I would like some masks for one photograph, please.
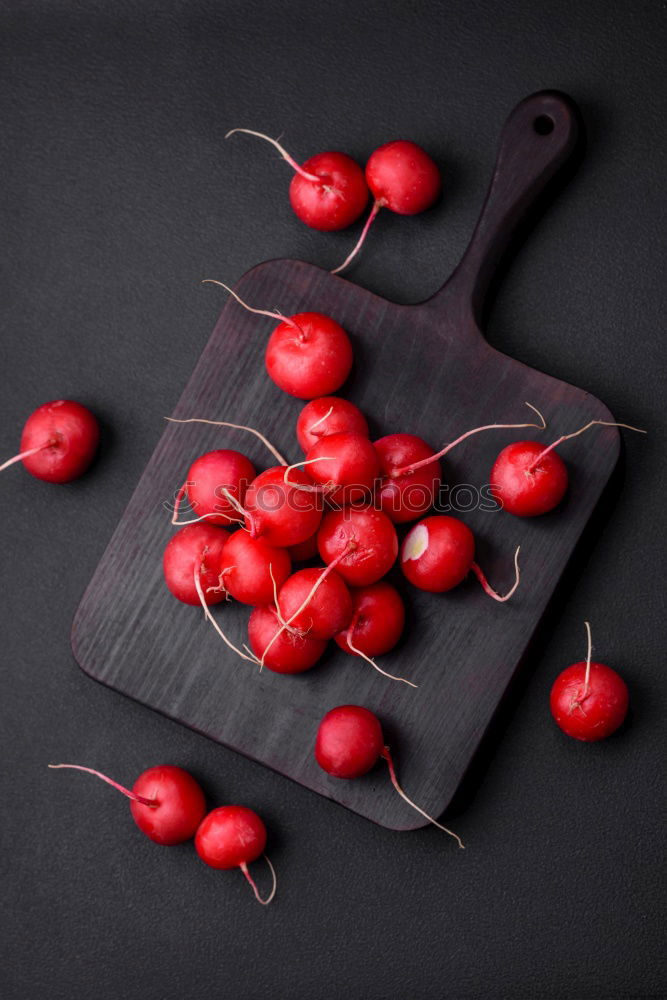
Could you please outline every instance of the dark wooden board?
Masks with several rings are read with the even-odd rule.
[[[406,791],[430,813],[439,816],[449,804],[520,661],[617,460],[620,439],[615,428],[601,428],[564,447],[572,486],[559,510],[535,521],[477,509],[460,514],[476,533],[478,559],[497,589],[506,589],[512,578],[512,553],[522,544],[522,585],[510,603],[501,606],[487,598],[473,578],[447,595],[426,595],[399,583],[410,608],[404,642],[381,661],[386,670],[412,678],[418,690],[384,679],[364,663],[333,648],[324,661],[306,674],[290,677],[259,671],[229,652],[197,610],[175,602],[162,583],[161,554],[172,532],[165,507],[195,456],[214,447],[235,447],[249,454],[261,469],[274,463],[258,441],[240,432],[197,425],[167,425],[75,615],[72,637],[75,658],[90,676],[388,827],[408,830],[424,823],[392,790],[384,764],[360,780],[345,782],[328,777],[315,764],[312,749],[318,721],[329,708],[351,702],[367,706],[381,716]],[[487,344],[477,327],[488,283],[516,226],[575,148],[577,111],[564,96],[545,92],[529,97],[513,111],[504,128],[492,184],[468,251],[450,280],[432,299],[415,306],[399,306],[306,263],[281,259],[258,265],[235,286],[248,302],[290,314],[310,308],[330,314],[350,332],[355,348],[355,369],[343,392],[369,416],[374,435],[411,431],[438,447],[471,427],[488,422],[522,422],[526,417],[525,399],[544,411],[550,427],[538,437],[546,442],[593,419],[612,419],[607,409],[589,394],[502,355]],[[173,414],[178,417],[203,416],[257,426],[294,462],[301,459],[293,428],[302,403],[280,392],[265,374],[262,354],[273,321],[249,314],[229,300]],[[502,431],[477,436],[458,448],[444,466],[445,483],[485,485],[494,457],[504,444],[539,432]],[[229,603],[213,610],[231,636],[245,642],[249,609]]]

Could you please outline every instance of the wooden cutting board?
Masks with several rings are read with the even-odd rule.
[[[325,659],[305,675],[285,676],[259,670],[229,652],[197,609],[177,603],[164,586],[161,564],[163,550],[173,532],[166,507],[196,455],[216,447],[234,447],[248,454],[260,469],[276,463],[257,440],[241,432],[198,425],[167,425],[77,611],[72,632],[73,651],[83,670],[99,681],[391,829],[412,829],[425,822],[394,793],[383,762],[364,778],[345,782],[326,776],[313,761],[313,746],[319,719],[334,706],[356,702],[380,715],[406,792],[435,817],[447,808],[523,655],[618,458],[619,438],[615,428],[601,428],[566,445],[561,452],[570,467],[571,487],[563,504],[548,516],[530,520],[482,509],[454,510],[476,532],[478,561],[501,592],[513,581],[513,550],[521,543],[523,576],[520,590],[506,606],[490,601],[473,578],[445,596],[420,593],[395,576],[409,608],[404,641],[381,661],[384,669],[413,679],[418,690],[385,679],[362,661],[342,654],[334,644]],[[265,262],[244,275],[235,288],[250,304],[291,314],[311,308],[331,315],[351,333],[356,366],[343,392],[369,416],[373,436],[401,431],[417,434],[437,448],[469,428],[492,422],[521,422],[527,418],[526,399],[546,413],[548,432],[501,431],[477,435],[455,450],[444,464],[444,483],[484,485],[497,452],[511,441],[534,435],[546,443],[592,419],[612,419],[606,407],[587,393],[505,356],[486,344],[478,325],[488,283],[514,230],[576,147],[577,111],[565,96],[543,91],[520,103],[505,124],[490,190],[469,247],[455,273],[434,297],[414,306],[397,305],[311,265],[290,259]],[[263,348],[274,321],[248,314],[230,298],[172,416],[222,419],[260,428],[290,460],[300,461],[294,426],[302,403],[280,392],[264,373]],[[229,636],[245,642],[249,609],[230,602],[213,609]],[[471,494],[457,490],[458,506],[465,506]]]

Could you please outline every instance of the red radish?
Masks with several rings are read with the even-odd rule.
[[[593,420],[575,432],[562,436],[547,447],[533,441],[515,442],[501,451],[491,471],[490,484],[494,494],[508,512],[520,517],[530,517],[542,515],[554,509],[562,500],[568,485],[568,474],[566,465],[553,449],[564,442],[581,434],[593,426],[608,426],[621,427],[642,433],[646,431],[624,424],[598,420]]]
[[[274,585],[280,587],[291,574],[291,560],[287,550],[267,545],[261,538],[252,539],[247,532],[240,530],[232,534],[224,547],[220,567],[220,576],[217,586],[236,600],[248,605],[268,604],[272,602],[274,597]]]
[[[271,606],[260,606],[253,609],[248,626],[249,644],[258,661],[273,672],[288,674],[301,673],[311,668],[322,656],[326,648],[326,641],[304,636],[286,629],[275,608]]]
[[[441,179],[439,170],[433,159],[420,147],[410,140],[393,140],[379,147],[371,154],[366,166],[366,177],[371,193],[379,204],[400,215],[416,215],[429,208],[437,199],[441,190]]]
[[[199,856],[206,864],[215,869],[226,870],[239,867],[252,888],[256,899],[264,905],[268,905],[274,897],[276,889],[276,876],[272,865],[265,853],[267,834],[263,820],[252,810],[244,806],[232,805],[216,808],[206,815],[196,832],[195,841],[195,848]],[[248,864],[256,860],[263,854],[272,874],[273,886],[269,896],[264,899],[260,896],[257,887],[248,870]]]
[[[245,517],[245,526],[253,538],[262,538],[267,544],[278,547],[288,547],[307,541],[318,529],[322,517],[321,502],[316,493],[311,492],[313,484],[311,478],[303,471],[294,468],[290,473],[289,483],[284,482],[285,470],[280,466],[267,470],[259,475],[248,488],[242,513]]]
[[[193,523],[205,518],[209,523],[223,525],[237,522],[242,518],[238,511],[227,498],[227,493],[232,494],[242,505],[249,484],[255,479],[257,474],[253,465],[243,454],[233,450],[219,449],[203,454],[193,462],[188,471],[185,482],[177,494],[172,519],[173,524]],[[196,517],[191,521],[178,521],[179,505],[185,496]]]
[[[205,279],[205,282],[217,284],[226,289],[243,308],[250,312],[278,320],[279,324],[272,333],[266,346],[265,361],[267,372],[276,385],[290,395],[303,399],[311,399],[332,393],[341,387],[349,375],[353,361],[352,345],[346,331],[330,317],[318,312],[302,312],[286,318],[281,313],[252,308],[239,297],[230,287],[212,279]]]
[[[392,650],[401,637],[405,620],[405,609],[402,599],[396,589],[384,580],[368,586],[351,590],[352,604],[352,616],[348,627],[340,631],[335,640],[339,647],[346,652],[364,659],[385,676],[402,681],[412,687],[417,686],[403,677],[396,677],[381,669],[374,661],[374,657],[382,655]]]
[[[428,154],[418,145],[408,140],[395,140],[378,147],[370,156],[365,169],[366,181],[374,199],[373,206],[357,243],[344,262],[331,273],[338,273],[345,269],[361,249],[371,225],[381,208],[386,208],[399,215],[415,215],[432,206],[439,197],[441,190],[441,177],[438,167]]]
[[[580,741],[591,742],[602,740],[617,730],[623,722],[627,714],[629,697],[626,684],[617,672],[604,664],[590,661],[592,650],[590,624],[585,622],[588,640],[587,658],[566,668],[556,679],[552,688],[550,698],[551,713],[559,728],[569,736]]]
[[[356,547],[356,543],[350,542],[323,570],[305,571],[295,574],[297,578],[288,589],[285,602],[289,608],[289,617],[283,617],[277,588],[274,597],[274,607],[281,626],[273,635],[263,650],[260,662],[262,667],[265,663],[267,655],[279,640],[284,646],[284,634],[326,640],[338,631],[338,623],[351,614],[351,600],[344,583],[333,571],[348,552]],[[313,626],[315,630],[313,636],[308,635]],[[280,654],[280,663],[285,658]],[[319,596],[324,592],[324,600]],[[330,576],[335,577],[330,583]]]
[[[205,797],[201,787],[189,773],[178,767],[166,765],[152,767],[142,772],[130,790],[97,771],[90,768],[72,764],[49,764],[50,768],[57,769],[64,768],[78,770],[94,775],[110,785],[130,799],[130,807],[135,823],[146,836],[156,843],[167,846],[179,844],[193,837],[206,811]]]
[[[79,403],[69,400],[58,400],[43,404],[28,417],[22,432],[19,454],[0,465],[0,472],[20,460],[28,472],[36,478],[53,483],[68,483],[84,473],[92,461],[99,443],[99,427],[96,419],[90,411]]]
[[[353,503],[368,499],[372,491],[379,472],[379,460],[373,444],[363,435],[351,433],[336,433],[323,438],[308,451],[305,463],[297,463],[308,466],[308,474],[332,502],[339,505]],[[284,475],[291,481],[294,466],[290,466]]]
[[[310,638],[328,640],[349,625],[352,615],[352,600],[349,590],[340,576],[334,571],[326,573],[326,579],[320,579],[324,576],[320,568],[311,568],[299,571],[291,576],[283,585],[278,594],[278,609],[281,617],[289,622],[290,630],[294,630]]]
[[[196,605],[200,603],[196,583],[198,579],[205,596],[206,604],[215,604],[225,599],[225,591],[217,589],[220,575],[222,555],[229,536],[225,529],[203,522],[182,527],[171,539],[164,550],[163,567],[165,581],[172,594],[179,600],[189,605]]]
[[[369,431],[366,419],[360,410],[353,404],[344,398],[335,396],[326,396],[312,400],[304,406],[298,418],[296,429],[298,442],[305,454],[322,438],[336,433],[352,433],[368,437]]]
[[[459,585],[471,570],[475,575],[488,595],[499,602],[505,602],[513,595],[519,585],[520,577],[518,562],[519,548],[515,552],[515,583],[505,595],[501,596],[491,588],[482,571],[474,560],[475,546],[473,533],[464,523],[453,517],[439,515],[425,518],[412,528],[404,540],[401,552],[401,567],[406,578],[419,589],[435,593],[446,592]]]
[[[315,558],[318,554],[317,541],[317,535],[315,534],[303,542],[288,548],[289,554],[293,562],[305,562]]]
[[[564,462],[556,452],[545,453],[545,445],[532,441],[514,442],[502,450],[495,462],[491,472],[490,483],[494,495],[505,510],[514,515],[524,517],[541,515],[554,509],[564,497],[568,484],[568,473]]]
[[[269,375],[278,387],[287,393],[301,399],[310,399],[333,392],[340,388],[349,376],[353,361],[352,346],[348,336],[341,326],[328,316],[314,312],[298,314],[283,322],[273,331],[266,348],[266,367]]]
[[[351,590],[352,606],[352,616],[348,627],[343,629],[335,638],[340,648],[346,652],[356,654],[360,652],[369,657],[379,656],[387,653],[395,647],[402,634],[405,621],[405,610],[403,601],[397,590],[384,580],[371,585]]]
[[[433,459],[433,449],[421,438],[408,434],[391,434],[373,443],[379,457],[382,477],[376,492],[376,501],[387,516],[395,523],[405,523],[416,519],[427,512],[433,505],[441,484],[441,472],[439,462]],[[402,475],[397,475],[397,470],[423,460],[427,463],[414,470],[410,469]]]
[[[398,542],[395,528],[385,514],[371,508],[347,508],[326,513],[318,534],[318,547],[321,558],[328,564],[341,557],[336,568],[341,577],[352,586],[366,586],[376,582],[387,573],[395,561],[398,553]]]
[[[329,774],[340,779],[352,779],[362,776],[372,769],[381,757],[387,762],[391,781],[398,794],[413,808],[431,823],[454,838],[460,847],[464,847],[459,837],[425,812],[408,797],[398,783],[390,749],[385,743],[381,724],[378,718],[368,709],[354,705],[344,705],[333,709],[324,716],[318,729],[315,746],[315,757],[320,767]]]
[[[315,746],[315,757],[320,767],[335,778],[350,779],[361,777],[374,767],[382,753],[384,746],[384,735],[378,718],[369,710],[360,706],[344,705],[333,709],[324,716],[318,728]]]
[[[290,185],[290,202],[297,217],[311,228],[321,231],[336,231],[351,225],[362,213],[368,201],[368,190],[363,170],[352,158],[342,152],[325,152],[312,156],[300,166],[276,140],[262,133],[246,129],[236,128],[227,133],[226,138],[238,132],[262,138],[272,144],[295,172]]]

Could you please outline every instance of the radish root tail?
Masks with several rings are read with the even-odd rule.
[[[59,763],[61,764],[48,764],[49,769],[73,769],[94,775],[111,786],[131,800],[152,808],[157,808],[159,802],[137,794],[98,771],[91,768],[79,765]]]
[[[356,244],[343,262],[336,268],[331,271],[332,274],[338,274],[345,270],[353,260],[359,253],[367,237],[369,230],[379,211],[382,206],[379,201],[375,201]]]
[[[385,746],[381,756],[386,760],[388,767],[391,781],[395,789],[401,798],[414,809],[436,827],[449,835],[457,841],[459,848],[464,849],[464,844],[458,835],[439,823],[411,800],[406,794],[398,782],[393,761],[389,747]]]
[[[0,465],[0,472],[14,464],[46,448],[51,447],[54,443],[52,440],[34,448],[28,449],[18,454]]]
[[[294,469],[306,466],[321,461],[332,461],[333,459],[323,456],[318,457],[318,458],[307,460],[289,465],[285,468],[284,475],[284,483],[293,488],[308,492],[312,492],[320,494],[330,492],[330,488],[320,483],[315,485],[295,483],[288,478],[290,472]]]
[[[278,593],[276,581],[273,572],[272,565],[270,562],[269,567],[269,571],[272,583],[273,589],[274,602],[276,614],[282,626],[286,626],[287,624],[281,614],[278,601]]]
[[[280,464],[285,466],[289,463],[281,454],[268,440],[263,434],[254,428],[244,425],[240,425],[224,421],[219,421],[202,418],[186,418],[182,419],[170,417],[164,418],[169,422],[184,424],[191,423],[201,423],[216,426],[222,426],[234,429],[243,430],[251,433],[257,437],[267,448],[274,456]]]
[[[353,645],[352,637],[354,626],[350,626],[347,633],[346,640],[348,646],[352,653],[360,657],[370,664],[374,669],[387,678],[404,683],[411,687],[417,689],[417,685],[403,677],[391,674],[380,668],[374,659],[370,657]]]
[[[263,899],[260,895],[256,884],[250,874],[246,862],[241,862],[240,868],[253,890],[255,897],[260,904],[267,905],[271,903],[275,895],[277,887],[277,879],[274,867],[266,854],[262,855],[266,861],[272,876],[272,888],[267,898]]]
[[[490,585],[485,575],[477,563],[473,562],[471,568],[481,585],[485,593],[499,603],[503,603],[509,600],[518,588],[520,581],[520,573],[519,560],[520,546],[518,546],[514,556],[515,582],[509,591],[504,595],[499,595]]]
[[[244,660],[255,663],[259,663],[258,659],[252,655],[248,655],[240,650],[229,640],[220,627],[211,613],[206,601],[201,584],[200,575],[200,567],[195,565],[194,576],[194,581],[196,590],[203,610],[206,618],[210,623],[228,647]]]
[[[588,693],[589,687],[591,664],[592,650],[592,640],[590,624],[587,620],[584,623],[587,634],[587,649],[586,668],[584,684],[584,693],[583,697],[586,697]]]
[[[415,471],[441,459],[458,445],[475,434],[489,430],[500,429],[508,429],[537,428],[543,431],[547,426],[543,414],[527,400],[525,404],[539,416],[540,423],[528,423],[506,424],[496,423],[482,426],[469,430],[445,446],[438,452],[429,457],[392,471],[391,478],[395,478]]]
[[[638,433],[647,434],[646,430],[622,423],[612,421],[592,420],[576,431],[569,434],[563,435],[537,455],[526,471],[530,473],[536,468],[546,455],[566,441],[574,438],[582,434],[594,426],[599,426],[616,427],[630,430]]]
[[[314,432],[315,428],[325,421],[326,421],[333,411],[333,404],[326,413],[310,426],[309,431],[311,434]]]
[[[276,148],[282,158],[301,176],[305,179],[316,183],[321,184],[322,180],[318,175],[311,174],[303,169],[284,148],[277,140],[263,133],[257,131],[241,128],[236,128],[226,132],[225,139],[227,139],[234,134],[241,133],[251,135],[262,139],[268,142]]]
[[[211,517],[223,517],[231,524],[236,520],[221,512],[211,512],[192,519],[178,520],[180,505],[187,492],[187,487],[184,483],[177,492],[171,519],[170,524],[177,526],[182,526],[191,524],[200,523]]]

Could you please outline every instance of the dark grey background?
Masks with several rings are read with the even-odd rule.
[[[42,484],[15,467],[0,479],[2,538],[2,916],[1,990],[5,998],[169,1000],[193,997],[267,998],[656,997],[666,991],[659,918],[663,799],[659,749],[665,709],[663,619],[664,359],[664,92],[665,4],[658,2],[375,2],[3,2],[0,9],[2,456],[14,453],[26,414],[45,399],[70,396],[92,406],[105,423],[102,456],[88,476],[67,488]],[[595,524],[457,815],[449,818],[469,846],[462,854],[437,830],[393,835],[93,683],[78,670],[69,651],[69,626],[80,597],[221,308],[222,296],[197,284],[203,276],[233,281],[261,259],[289,255],[333,267],[346,253],[354,233],[323,235],[306,230],[291,214],[286,194],[290,173],[269,147],[242,137],[223,142],[233,125],[280,133],[297,159],[327,148],[344,148],[362,161],[382,140],[407,136],[423,143],[442,163],[446,191],[440,207],[418,219],[381,218],[353,275],[363,285],[402,302],[423,299],[440,284],[464,248],[489,178],[499,126],[518,99],[544,86],[561,88],[579,100],[588,128],[588,150],[580,170],[532,233],[507,275],[489,320],[489,340],[501,350],[595,393],[626,421],[650,428],[649,438],[626,437],[626,456],[605,517]],[[271,828],[270,853],[280,876],[279,896],[267,912],[256,905],[239,873],[213,873],[198,862],[190,845],[166,851],[136,832],[123,799],[84,776],[46,771],[53,758],[88,763],[129,783],[149,764],[173,761],[194,771],[214,802],[241,801],[259,810]],[[583,618],[591,619],[597,656],[621,670],[633,692],[631,724],[607,743],[589,747],[566,740],[549,720],[548,691],[557,672],[584,654]]]

